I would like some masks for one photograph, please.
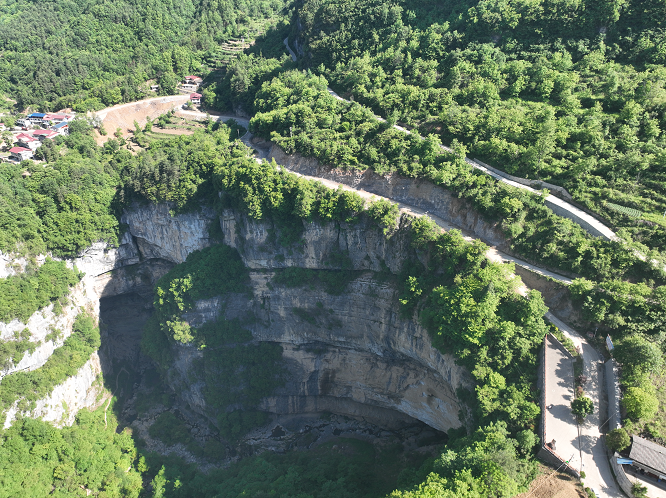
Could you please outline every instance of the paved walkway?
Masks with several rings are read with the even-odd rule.
[[[586,213],[582,210],[559,198],[549,194],[544,199],[547,203],[555,205],[555,207],[567,214],[567,217],[578,223],[578,219],[583,222],[581,225],[583,229],[590,231],[586,224],[593,228],[593,235],[600,235],[608,240],[615,240],[618,238],[611,229],[592,216]],[[499,181],[520,189],[526,190],[541,196],[541,192],[527,186],[504,177],[492,171],[480,164],[468,158],[464,160],[474,168],[494,178]],[[288,38],[284,38],[283,42],[290,54],[293,61],[297,61],[297,57],[288,44]],[[329,94],[340,101],[351,102],[342,98],[332,89],[328,88]],[[398,125],[394,125],[393,127],[405,133],[409,134],[416,133]],[[448,147],[442,145],[441,149],[447,152],[454,152]],[[375,115],[374,116],[378,121],[385,122],[385,118]]]
[[[555,325],[583,351],[584,372],[589,378],[586,388],[586,393],[594,402],[595,410],[582,426],[580,438],[578,438],[576,424],[571,415],[570,404],[573,387],[573,371],[556,359],[551,360],[551,364],[559,366],[553,370],[550,366],[546,381],[549,389],[552,384],[556,386],[551,396],[554,401],[547,401],[547,405],[551,403],[557,405],[553,413],[547,414],[547,419],[555,428],[550,434],[565,433],[564,438],[546,436],[558,441],[556,453],[568,460],[573,452],[574,458],[571,466],[586,472],[585,484],[599,490],[599,498],[619,498],[623,496],[613,478],[600,430],[599,405],[603,389],[601,383],[603,377],[600,368],[600,355],[585,340],[578,332],[548,312],[544,317]],[[491,247],[486,254],[492,261],[511,262],[566,283],[572,282],[566,277],[548,272],[516,258],[510,257]],[[444,230],[460,229],[448,222],[416,207],[384,198],[397,204],[402,212],[415,216],[428,216]],[[350,191],[354,191],[366,200],[380,199],[381,197],[335,181],[291,172],[299,176],[317,181],[333,189],[341,188]],[[258,150],[260,157],[266,157],[266,152],[263,148],[251,143],[251,133],[242,138],[245,143]],[[467,240],[475,240],[473,234],[460,230]],[[524,294],[528,289],[524,286],[518,291]],[[286,166],[279,166],[287,170]]]
[[[545,317],[562,331],[582,353],[583,363],[583,374],[587,376],[588,380],[584,388],[586,395],[594,401],[594,412],[586,418],[580,429],[580,465],[579,470],[585,471],[586,477],[584,481],[586,485],[599,491],[600,498],[620,498],[624,496],[616,483],[611,471],[607,453],[600,428],[607,422],[605,413],[600,415],[599,402],[604,396],[602,359],[599,354],[577,331],[548,312]]]
[[[175,95],[171,96],[166,96],[150,98],[138,101],[121,104],[103,109],[99,111],[90,114],[95,114],[103,121],[110,112],[121,110],[139,105],[143,105],[155,102],[160,103],[183,102],[184,95]]]
[[[545,358],[546,362],[545,377],[545,402],[547,409],[545,415],[545,443],[556,441],[553,451],[562,459],[569,462],[570,467],[580,469],[581,461],[578,440],[578,427],[570,407],[574,392],[574,360],[562,350],[561,346],[549,338],[546,342]]]

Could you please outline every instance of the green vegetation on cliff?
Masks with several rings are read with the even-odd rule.
[[[73,327],[72,334],[56,349],[43,366],[31,371],[19,371],[3,377],[0,387],[0,412],[5,412],[15,401],[19,400],[19,410],[32,409],[34,402],[49,395],[54,388],[73,375],[88,361],[92,353],[98,349],[101,344],[99,330],[92,317],[84,313],[80,313],[76,318]]]
[[[195,344],[203,352],[195,370],[206,384],[204,392],[207,403],[217,418],[217,426],[221,434],[228,440],[234,440],[256,426],[265,423],[267,415],[256,410],[258,402],[283,383],[284,371],[281,363],[282,347],[267,342],[253,343],[251,333],[245,329],[238,320],[227,321],[221,316],[196,328],[183,319],[182,315],[193,309],[196,301],[236,292],[247,292],[248,273],[236,251],[224,245],[215,245],[209,248],[191,253],[184,264],[178,265],[156,283],[155,314],[146,325],[142,339],[142,350],[154,360],[165,372],[170,366],[172,344]]]
[[[102,407],[95,411],[81,410],[77,415],[75,425],[56,430],[50,423],[28,418],[17,420],[11,428],[0,432],[0,497],[5,498],[17,496],[52,496],[61,498],[75,496],[85,496],[88,491],[94,496],[138,498],[143,488],[141,475],[137,467],[145,472],[145,464],[139,461],[131,432],[127,429],[117,433],[118,423],[111,410],[107,411]]]
[[[344,168],[364,170],[371,169],[380,174],[396,172],[408,177],[426,178],[466,199],[490,221],[500,223],[515,252],[526,255],[528,259],[593,278],[619,278],[633,276],[663,279],[663,272],[657,271],[639,257],[636,251],[647,252],[645,247],[624,242],[608,242],[591,236],[573,222],[555,215],[544,206],[542,197],[501,183],[472,169],[464,160],[465,148],[460,145],[454,147],[455,153],[441,153],[439,138],[431,134],[425,139],[394,129],[386,122],[379,122],[369,110],[356,103],[342,102],[329,95],[323,78],[294,71],[283,73],[263,85],[254,100],[258,111],[250,126],[259,134],[274,141],[288,152],[296,152],[315,157],[324,163]]]
[[[57,262],[48,257],[43,264],[37,268],[27,268],[25,272],[10,276],[4,279],[0,279],[0,322],[8,322],[17,318],[25,323],[33,313],[66,296],[69,292],[71,287],[79,282],[83,276],[75,270],[69,269],[64,261]]]
[[[298,34],[308,66],[330,79],[333,88],[372,108],[377,114],[419,128],[422,133],[434,133],[447,144],[457,140],[466,145],[471,154],[510,173],[564,185],[574,197],[650,247],[662,247],[666,233],[661,215],[666,207],[663,170],[666,122],[663,114],[665,65],[664,8],[659,2],[634,0],[620,3],[589,0],[570,2],[476,0],[433,4],[419,0],[396,2],[391,0],[351,2],[347,0],[305,1],[296,8],[300,30]],[[607,202],[643,211],[645,220],[637,220],[609,208]]]

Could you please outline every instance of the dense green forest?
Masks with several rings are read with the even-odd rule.
[[[149,95],[147,81],[154,78],[161,85],[160,92],[166,94],[174,93],[176,83],[186,75],[198,73],[204,76],[210,71],[204,63],[218,48],[219,44],[233,37],[256,36],[270,18],[278,17],[284,7],[282,0],[198,0],[191,2],[174,2],[167,0],[103,0],[45,1],[11,0],[0,3],[0,45],[3,55],[0,59],[0,90],[15,100],[21,109],[28,106],[45,112],[70,107],[79,112],[96,110],[123,102],[130,102]]]
[[[627,2],[522,2],[496,1],[431,3],[418,1],[353,3],[335,0],[325,3],[305,1],[296,14],[303,28],[298,35],[308,56],[304,63],[329,78],[332,87],[373,109],[376,113],[439,136],[446,145],[456,140],[466,145],[470,154],[510,173],[563,185],[578,200],[651,247],[664,245],[664,221],[660,218],[666,208],[663,183],[665,117],[664,60],[664,6],[658,2],[631,1]],[[638,219],[616,209],[616,205],[640,211]]]

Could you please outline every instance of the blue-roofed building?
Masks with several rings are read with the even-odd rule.
[[[64,135],[68,134],[68,121],[64,121],[59,123],[52,126],[51,129],[61,135]]]
[[[47,115],[44,113],[33,113],[29,115],[28,115],[25,119],[32,124],[42,125],[44,118]]]

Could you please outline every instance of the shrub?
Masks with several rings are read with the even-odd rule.
[[[638,335],[634,335],[624,339],[617,345],[613,351],[613,356],[626,368],[636,369],[647,373],[651,373],[659,370],[663,363],[662,353],[658,345],[649,341],[643,337]]]
[[[571,402],[572,411],[579,419],[583,419],[588,415],[593,413],[593,403],[591,399],[585,396],[581,396]]]
[[[626,411],[628,417],[634,420],[643,419],[650,419],[656,415],[659,405],[658,400],[654,394],[641,387],[629,387],[623,397],[622,404]]]
[[[606,438],[607,445],[611,451],[621,451],[628,447],[631,443],[630,437],[624,428],[615,429],[610,431]]]

